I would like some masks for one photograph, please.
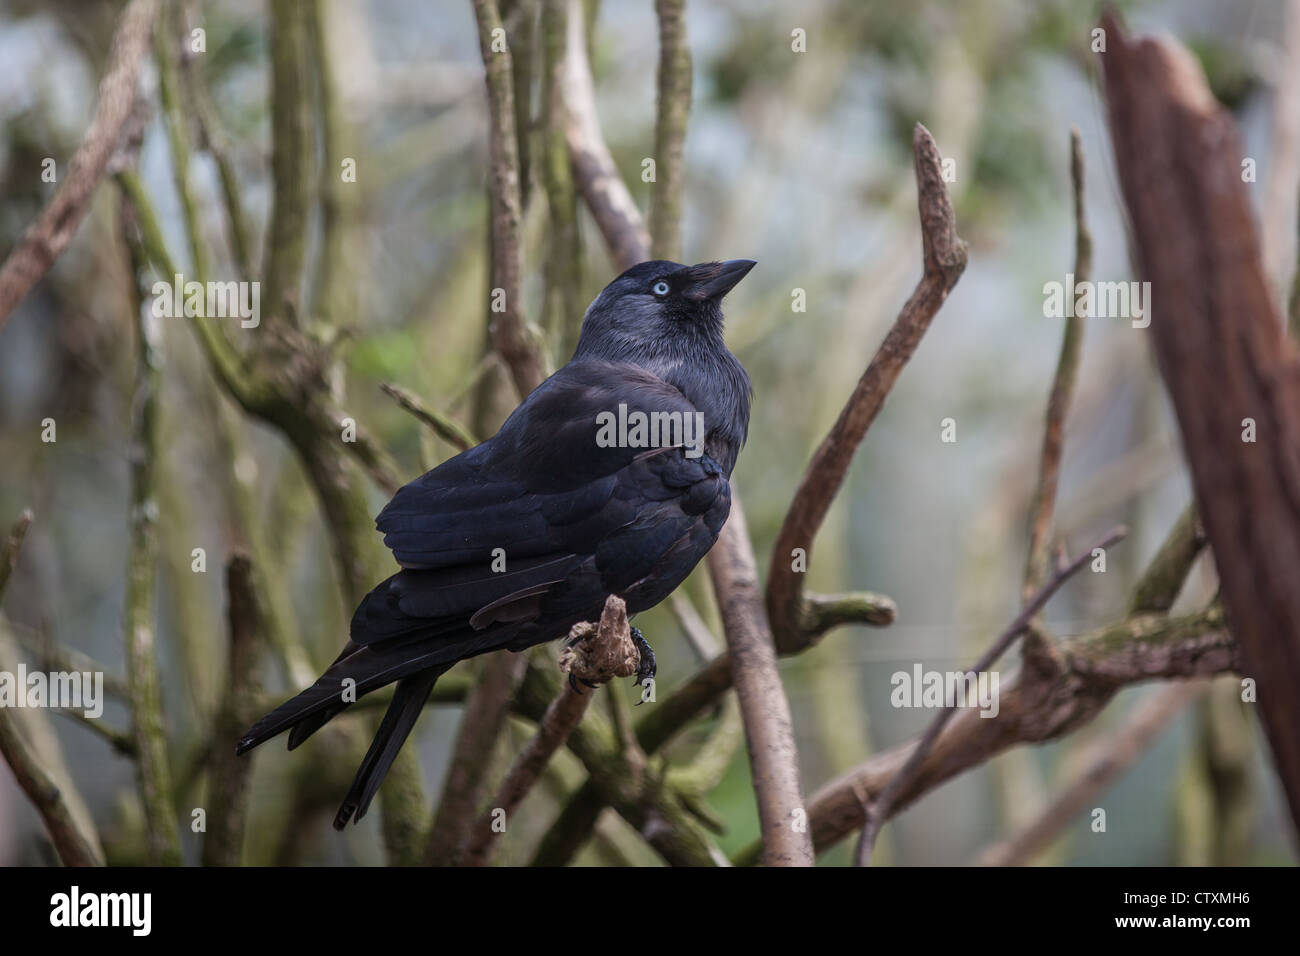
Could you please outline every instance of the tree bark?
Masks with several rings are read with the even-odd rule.
[[[1259,709],[1294,821],[1300,821],[1300,702],[1300,591],[1293,580],[1300,561],[1300,358],[1285,337],[1282,317],[1271,293],[1242,172],[1243,148],[1230,114],[1213,99],[1199,65],[1186,50],[1165,39],[1125,37],[1113,15],[1103,19],[1108,49],[1101,57],[1112,138],[1141,278],[1150,282],[1149,332],[1180,428],[1200,514],[1215,557],[1230,625],[1241,652],[1242,675],[1255,681]]]

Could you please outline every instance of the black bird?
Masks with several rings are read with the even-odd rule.
[[[608,594],[622,596],[631,615],[657,605],[681,583],[713,545],[730,509],[729,477],[747,435],[751,390],[748,374],[724,344],[721,300],[756,264],[748,259],[688,265],[658,260],[634,265],[606,287],[587,310],[573,359],[529,394],[491,439],[447,461],[400,489],[376,520],[401,569],[369,593],[353,614],[348,644],[316,683],[258,721],[237,744],[241,754],[288,729],[291,750],[362,695],[397,681],[393,700],[333,824],[339,829],[362,816],[421,711],[436,680],[459,660],[503,648],[516,652],[565,635],[579,621],[598,619]],[[653,655],[645,645],[638,682],[653,674]]]

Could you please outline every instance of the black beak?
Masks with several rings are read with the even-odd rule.
[[[754,260],[742,259],[703,263],[691,267],[688,271],[691,281],[684,291],[685,298],[695,301],[702,301],[721,298],[743,279],[756,264]]]

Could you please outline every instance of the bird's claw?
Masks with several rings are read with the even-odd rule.
[[[638,627],[630,627],[630,636],[638,651],[640,659],[635,677],[635,685],[644,688],[648,682],[653,680],[657,672],[656,660],[653,650]],[[644,702],[644,697],[638,703]]]
[[[580,695],[585,694],[579,685],[579,682],[584,685],[591,688],[598,688],[600,685],[584,678],[577,678],[571,671],[568,676],[569,687],[576,693]]]

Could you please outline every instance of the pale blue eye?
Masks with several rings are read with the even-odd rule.
[[[652,292],[657,296],[663,296],[668,294],[669,290],[669,286],[667,282],[663,280],[658,280],[652,287]]]

